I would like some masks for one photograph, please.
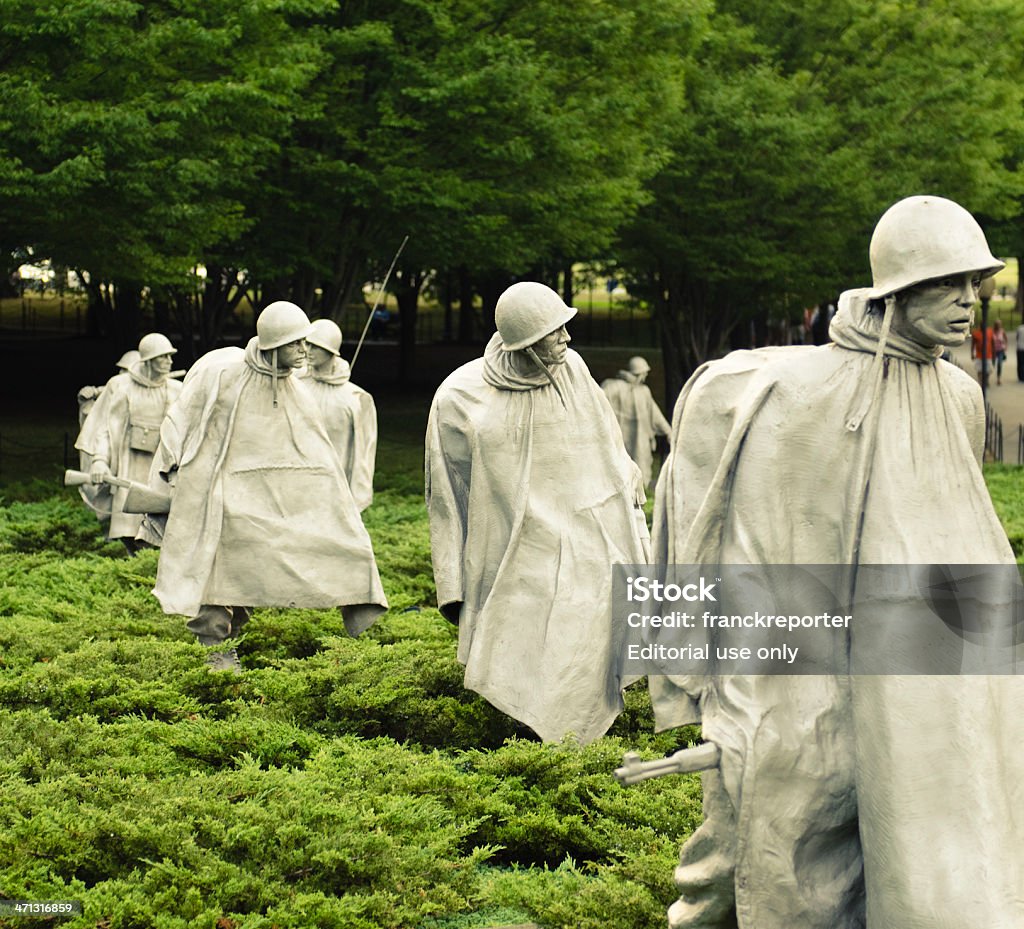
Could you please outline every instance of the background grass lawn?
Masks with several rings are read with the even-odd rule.
[[[621,789],[611,774],[628,748],[659,756],[698,737],[695,729],[654,736],[646,693],[635,687],[611,734],[590,747],[544,745],[464,687],[455,654],[456,631],[436,612],[422,491],[422,441],[426,400],[382,403],[376,501],[365,514],[391,610],[363,637],[348,639],[335,611],[259,609],[239,647],[245,674],[209,673],[181,618],[165,616],[151,594],[158,553],[127,559],[70,490],[59,488],[61,418],[0,422],[6,441],[21,442],[26,458],[6,460],[0,525],[0,898],[82,901],[85,914],[60,925],[104,929],[371,927],[459,929],[535,921],[549,927],[661,927],[675,894],[671,879],[680,844],[700,820],[699,781],[688,775]],[[52,921],[0,917],[0,926],[53,925]]]
[[[335,611],[260,609],[239,646],[245,674],[211,674],[179,617],[165,617],[151,594],[158,554],[150,550],[131,560],[109,542],[73,491],[60,488],[62,431],[75,428],[64,415],[0,419],[0,434],[8,444],[0,494],[0,898],[82,901],[85,915],[60,923],[75,929],[294,929],[298,927],[464,929],[536,921],[547,927],[660,927],[676,894],[671,882],[679,845],[701,820],[698,777],[672,777],[625,789],[611,775],[626,749],[657,757],[699,738],[694,728],[654,736],[649,703],[642,687],[628,691],[627,709],[606,737],[590,747],[544,745],[462,686],[462,671],[455,658],[456,631],[435,610],[428,528],[422,497],[422,442],[428,399],[382,399],[375,502],[365,515],[391,608],[363,637],[349,639]],[[1024,495],[1019,467],[986,466],[986,480],[1018,557],[1024,549]],[[0,917],[0,926],[53,926],[53,921]]]

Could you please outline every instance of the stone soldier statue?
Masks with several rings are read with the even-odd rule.
[[[90,483],[79,486],[80,492],[87,505],[95,511],[102,522],[109,521],[111,496],[108,485]],[[77,393],[79,430],[83,426],[87,417],[106,386],[90,386],[83,386]],[[139,359],[139,352],[134,349],[124,352],[116,364],[118,371],[114,376],[124,378],[129,370]],[[79,450],[79,467],[82,472],[89,472],[92,464],[92,458],[87,452]]]
[[[570,349],[566,323],[576,314],[548,286],[522,281],[505,290],[496,304],[496,331],[482,357],[457,369],[440,385],[431,406],[426,443],[426,489],[435,580],[441,612],[459,626],[458,658],[466,669],[464,685],[550,741],[574,733],[584,743],[600,737],[622,709],[621,634],[611,615],[611,565],[616,562],[644,562],[648,551],[642,483],[637,469],[626,453],[611,408],[582,359]]]
[[[181,383],[169,378],[172,356],[176,351],[165,335],[151,332],[140,340],[137,360],[123,373],[112,378],[99,394],[82,427],[75,446],[90,459],[89,469],[94,485],[101,485],[107,475],[147,483],[154,452],[159,440],[159,429],[168,409],[181,391]],[[83,497],[102,519],[109,510],[108,538],[121,540],[130,553],[138,547],[135,538],[142,520],[142,515],[122,512],[127,490],[119,486],[110,494],[83,491]]]
[[[873,286],[844,292],[830,329],[832,344],[736,352],[700,367],[682,391],[674,413],[672,451],[659,478],[654,529],[655,559],[662,564],[830,564],[844,567],[854,581],[871,565],[1014,565],[1014,556],[988,495],[980,467],[985,422],[980,390],[971,377],[939,356],[968,337],[979,283],[1001,268],[976,220],[962,207],[938,196],[915,196],[896,203],[879,219],[870,244]],[[905,929],[1024,926],[1024,686],[1016,675],[668,676],[651,678],[652,699],[660,728],[702,720],[704,737],[721,751],[719,769],[705,775],[705,822],[684,846],[675,878],[682,894],[668,915],[673,929]]]
[[[209,662],[216,669],[239,670],[236,652],[221,646],[240,632],[254,606],[340,607],[350,634],[363,632],[387,606],[372,548],[317,404],[303,381],[291,374],[305,364],[310,321],[298,306],[281,300],[267,306],[257,318],[257,333],[244,350],[230,347],[209,352],[193,366],[163,426],[151,484],[175,489],[166,525],[154,592],[167,613],[183,614],[200,644],[216,647]]]
[[[364,510],[372,503],[377,434],[377,415],[372,395],[351,382],[349,364],[339,354],[342,338],[341,330],[333,321],[322,319],[313,322],[310,334],[307,338],[307,367],[301,375],[320,407],[330,436],[338,452],[355,501],[360,511]]]
[[[646,382],[651,367],[643,357],[637,356],[629,359],[627,369],[619,371],[615,377],[604,380],[601,386],[609,400],[620,426],[627,451],[640,469],[647,487],[652,481],[653,456],[658,435],[669,436],[671,431],[670,425],[657,405]]]

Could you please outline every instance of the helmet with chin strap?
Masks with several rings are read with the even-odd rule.
[[[139,351],[135,350],[129,350],[124,353],[116,363],[116,367],[117,367],[126,371],[141,360]]]
[[[144,362],[163,355],[171,355],[177,351],[165,335],[158,333],[150,333],[141,338],[138,348],[138,361]]]
[[[287,301],[277,301],[268,305],[259,315],[256,325],[258,341],[258,348],[262,351],[268,351],[307,337],[312,328],[309,319],[303,310],[295,304]]]
[[[938,196],[912,196],[896,202],[880,218],[873,233],[869,249],[873,283],[868,297],[882,298],[922,282],[951,275],[977,272],[988,278],[1004,267],[1004,263],[992,255],[981,227],[968,211],[953,201]]]
[[[524,281],[512,285],[501,294],[495,307],[495,322],[505,352],[524,349],[563,326],[576,315],[577,310],[566,305],[555,291],[540,282]]]

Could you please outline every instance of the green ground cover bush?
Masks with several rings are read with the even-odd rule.
[[[1024,469],[1018,466],[994,463],[985,465],[985,477],[995,508],[1019,562],[1024,562]]]
[[[697,777],[668,778],[624,789],[611,776],[626,749],[659,757],[699,737],[694,729],[654,735],[649,700],[635,687],[610,734],[592,746],[546,745],[462,686],[462,671],[455,657],[456,631],[434,608],[428,526],[422,501],[421,410],[410,408],[395,416],[397,438],[381,439],[376,501],[365,514],[392,609],[359,639],[348,638],[336,611],[259,609],[239,644],[245,674],[210,673],[179,617],[164,616],[150,592],[158,565],[156,551],[128,558],[119,545],[107,543],[93,517],[70,492],[39,481],[0,492],[0,898],[81,900],[85,914],[61,924],[75,929],[291,929],[298,927],[469,929],[534,920],[547,927],[660,927],[675,893],[671,880],[679,845],[701,819]],[[1024,550],[1024,501],[1018,468],[988,466],[985,476],[1017,554]],[[46,921],[0,917],[0,927],[54,925]]]
[[[376,502],[365,514],[392,609],[362,637],[350,639],[336,611],[258,609],[239,646],[245,674],[210,673],[179,617],[164,616],[150,592],[158,565],[156,551],[130,558],[109,542],[72,491],[55,491],[52,483],[4,488],[0,518],[0,898],[82,901],[85,914],[60,925],[109,929],[261,929],[303,927],[465,929],[535,920],[546,926],[659,927],[675,894],[671,880],[680,842],[700,821],[700,787],[696,777],[670,778],[624,790],[610,774],[628,748],[659,756],[698,736],[692,729],[654,736],[648,699],[637,690],[609,736],[592,746],[546,745],[461,686],[462,671],[455,658],[456,631],[435,609],[418,440],[381,442]],[[49,921],[0,916],[0,927],[54,925]]]

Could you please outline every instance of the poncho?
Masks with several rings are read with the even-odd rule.
[[[325,372],[307,368],[300,376],[316,400],[323,414],[329,435],[337,450],[358,509],[362,511],[372,503],[377,435],[377,416],[374,402],[370,394],[350,381],[350,366],[344,359],[334,358],[330,370]]]
[[[180,382],[166,378],[154,382],[143,375],[138,363],[128,371],[111,378],[99,394],[82,427],[75,447],[92,460],[104,460],[113,475],[145,484],[148,480],[159,428],[167,411],[183,389]],[[134,539],[142,521],[142,515],[122,512],[128,491],[124,488],[114,488],[112,494],[97,493],[92,485],[82,489],[83,500],[103,519],[110,515],[108,537]],[[137,432],[147,433],[154,439],[148,450],[133,447],[132,434],[133,426]]]
[[[553,386],[542,371],[520,375],[495,335],[483,357],[459,368],[440,385],[431,406],[426,441],[426,496],[430,519],[432,556],[439,606],[448,617],[459,622],[458,658],[466,668],[464,685],[550,741],[574,733],[584,744],[604,734],[621,709],[623,628],[613,625],[611,605],[612,564],[645,562],[648,552],[638,473],[625,451],[612,411],[582,359],[570,349],[565,364],[552,367]]]
[[[603,381],[601,386],[608,398],[620,427],[627,452],[639,467],[646,486],[650,484],[652,478],[653,458],[657,435],[670,435],[671,427],[654,400],[649,387],[638,380],[637,376],[628,371],[620,370],[615,377]]]
[[[207,353],[190,371],[178,402],[171,409],[163,425],[153,471],[176,485],[164,535],[154,592],[166,612],[195,616],[202,604],[325,608],[343,605],[348,629],[354,635],[368,627],[387,606],[371,546],[317,405],[300,379],[272,370],[261,358],[255,337],[244,352],[231,347]]]
[[[705,737],[722,748],[721,768],[706,781],[713,794],[723,789],[735,813],[736,909],[740,929],[854,929],[867,923],[869,929],[1024,927],[1024,713],[1024,681],[1015,676],[921,676],[651,678],[652,698],[662,728],[702,719]],[[673,418],[673,446],[658,484],[654,532],[655,559],[660,563],[757,564],[900,564],[1012,564],[1014,557],[991,503],[979,466],[985,424],[980,392],[973,379],[926,348],[890,334],[882,368],[873,367],[880,325],[862,290],[844,293],[830,332],[835,344],[738,352],[699,368],[681,394]],[[684,852],[677,877],[684,888],[706,878],[711,860],[700,855],[700,829]]]

